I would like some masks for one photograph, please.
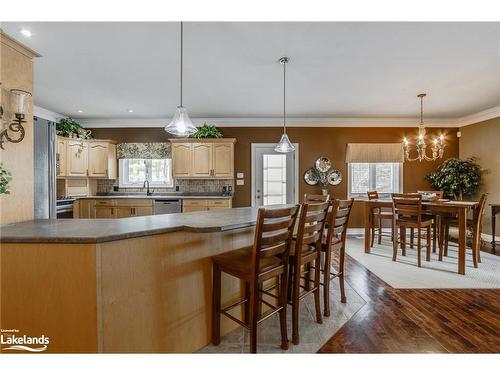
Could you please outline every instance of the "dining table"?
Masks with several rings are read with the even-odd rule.
[[[422,201],[422,209],[427,212],[437,215],[449,215],[458,217],[458,273],[464,275],[465,271],[466,235],[467,237],[467,216],[469,211],[474,209],[479,203],[474,201],[459,201],[444,199],[434,199],[436,200]],[[391,208],[393,204],[392,199],[386,199],[380,198],[378,199],[364,200],[365,234],[365,253],[369,254],[371,249],[370,242],[373,216],[372,214],[374,209]]]

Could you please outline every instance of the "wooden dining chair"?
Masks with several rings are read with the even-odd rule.
[[[292,309],[292,342],[296,345],[300,343],[299,334],[299,313],[300,301],[313,292],[314,295],[316,318],[317,323],[322,323],[322,316],[320,302],[320,286],[321,254],[323,234],[331,201],[320,203],[302,203],[296,240],[290,254],[289,269],[289,280],[291,287],[291,293],[290,293]],[[310,270],[314,268],[314,277],[312,281],[312,288],[310,285]],[[304,280],[304,285],[300,282]]]
[[[433,220],[432,239],[432,252],[436,254],[437,246],[437,242],[440,237],[439,236],[440,220],[440,216],[430,211],[425,211],[424,213],[425,217],[429,218]],[[420,190],[416,192],[419,194],[434,194],[436,197],[436,199],[443,199],[444,195],[443,191]],[[410,239],[410,243],[413,248],[414,236],[414,228],[411,228]]]
[[[330,200],[330,196],[329,194],[325,195],[317,194],[309,194],[305,193],[304,196],[303,202],[308,203],[319,203],[326,202]]]
[[[323,240],[322,245],[322,250],[325,255],[325,259],[323,269],[323,279],[324,315],[330,317],[330,281],[338,276],[341,299],[341,303],[346,303],[346,297],[344,283],[345,246],[348,223],[354,200],[354,198],[347,200],[334,200],[333,207],[328,217],[326,235]],[[335,257],[337,260],[337,269],[332,272],[332,262]],[[334,256],[336,252],[337,257]]]
[[[394,229],[393,254],[393,261],[396,261],[398,244],[397,237],[397,228],[400,227],[400,240],[402,251],[402,255],[406,256],[406,228],[413,228],[417,230],[417,265],[421,268],[421,251],[422,229],[426,230],[426,260],[430,262],[431,238],[431,232],[433,223],[433,219],[427,219],[423,217],[422,206],[422,195],[413,193],[405,194],[392,193],[393,205],[393,225]]]
[[[482,194],[479,201],[478,205],[473,209],[472,218],[466,221],[467,228],[472,234],[472,245],[471,245],[473,264],[476,269],[481,261],[480,254],[481,242],[482,224],[483,216],[487,198],[487,194]],[[444,217],[442,227],[444,230],[444,241],[443,246],[440,246],[439,253],[439,260],[443,260],[443,254],[447,255],[449,242],[449,229],[453,226],[458,226],[458,219],[454,217]]]
[[[250,353],[256,353],[257,347],[257,324],[274,314],[279,313],[281,333],[281,349],[288,350],[288,342],[286,320],[289,257],[292,241],[293,232],[300,205],[287,208],[272,209],[260,208],[258,212],[254,241],[253,245],[224,253],[213,257],[213,284],[212,323],[212,344],[217,346],[220,342],[220,317],[223,315],[248,329],[250,338]],[[221,306],[221,272],[223,272],[245,281],[245,298],[226,307]],[[245,322],[230,314],[229,310],[245,304]],[[276,295],[271,293],[272,289],[263,289],[264,281],[278,278],[279,282],[272,286],[276,291]],[[263,295],[270,296],[276,300],[276,306],[262,299]],[[262,316],[261,304],[271,308]]]
[[[392,242],[394,235],[394,229],[392,226],[393,219],[393,215],[392,211],[383,210],[382,208],[376,208],[372,210],[372,221],[371,219],[372,224],[371,229],[371,243],[370,247],[373,247],[376,231],[378,234],[378,244],[382,244],[381,243],[382,236],[387,236],[383,232],[382,228],[383,226],[383,221],[386,220],[386,221],[390,220],[391,224],[391,233],[390,237]],[[372,191],[367,193],[369,200],[379,199],[378,191]],[[377,227],[375,226],[377,223]]]

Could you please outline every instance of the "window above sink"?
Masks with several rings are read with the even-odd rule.
[[[144,181],[148,180],[151,187],[173,187],[172,166],[172,160],[168,158],[166,159],[119,159],[119,187],[143,187]]]

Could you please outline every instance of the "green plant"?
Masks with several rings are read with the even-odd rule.
[[[455,158],[450,158],[445,161],[434,171],[429,173],[425,178],[431,184],[434,189],[442,190],[447,197],[462,200],[463,198],[472,196],[479,188],[481,181],[481,168],[476,162],[476,158],[470,158],[463,160]]]
[[[84,139],[91,139],[90,132],[86,133],[79,123],[77,123],[74,119],[67,117],[69,118],[64,118],[60,120],[56,127],[57,133],[61,136],[65,137],[69,137],[73,134],[76,134],[79,138]]]
[[[198,129],[195,133],[191,135],[191,137],[196,138],[222,138],[223,136],[222,132],[214,125],[210,125],[206,123],[204,123],[204,125]]]
[[[10,189],[9,184],[12,179],[12,175],[9,171],[5,169],[3,163],[0,163],[0,195],[3,194],[10,194],[9,187]]]

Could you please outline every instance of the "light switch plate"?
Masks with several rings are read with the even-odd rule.
[[[243,179],[240,179],[236,180],[236,185],[244,185],[244,181]]]
[[[237,173],[237,178],[239,179],[243,179],[244,177],[244,173],[240,172]]]

